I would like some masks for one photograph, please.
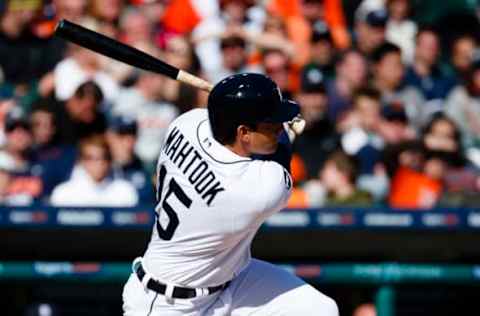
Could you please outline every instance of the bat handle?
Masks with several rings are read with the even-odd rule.
[[[205,91],[209,92],[213,89],[213,85],[211,83],[204,80],[185,71],[181,70],[179,70],[176,80],[190,85],[201,89]]]

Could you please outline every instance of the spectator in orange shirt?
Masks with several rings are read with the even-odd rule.
[[[443,191],[439,204],[451,206],[460,206],[475,205],[478,201],[479,181],[479,172],[468,165],[463,153],[464,153],[460,139],[460,131],[453,121],[443,114],[436,114],[425,129],[423,139],[424,145],[431,157],[426,163],[427,173],[434,173],[439,174],[443,184]]]

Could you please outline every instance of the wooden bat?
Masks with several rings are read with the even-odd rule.
[[[78,45],[89,49],[98,53],[138,68],[157,73],[162,74],[168,77],[190,85],[197,88],[210,92],[214,88],[212,84],[194,75],[179,69],[161,60],[132,47],[113,39],[63,19],[56,25],[55,34],[65,39]]]

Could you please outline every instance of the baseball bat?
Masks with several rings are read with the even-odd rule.
[[[158,73],[200,89],[210,92],[214,88],[212,84],[192,74],[178,68],[148,54],[125,44],[94,31],[88,29],[64,19],[61,19],[57,25],[55,30],[55,34],[65,39],[78,45],[89,49],[98,53],[138,68],[153,72]]]

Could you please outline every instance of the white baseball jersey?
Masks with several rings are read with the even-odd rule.
[[[213,138],[206,109],[196,109],[179,116],[169,127],[159,159],[157,170],[158,203],[156,207],[157,219],[143,262],[147,270],[160,281],[191,287],[203,287],[220,285],[230,280],[240,273],[251,260],[250,247],[252,239],[260,226],[267,217],[285,206],[291,191],[291,179],[289,173],[277,162],[255,160],[237,155],[219,143]]]

